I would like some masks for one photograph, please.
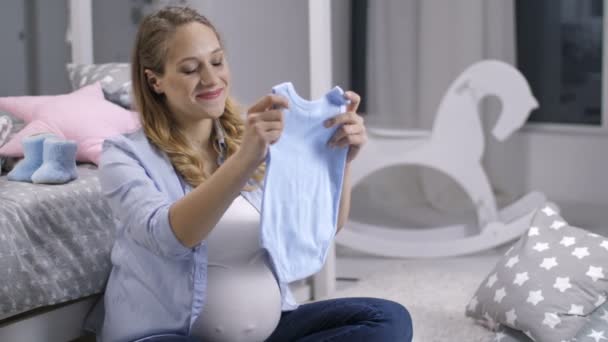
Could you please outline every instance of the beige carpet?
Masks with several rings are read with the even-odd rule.
[[[460,342],[485,342],[493,340],[494,334],[479,325],[474,324],[472,320],[464,316],[465,307],[483,279],[495,264],[501,253],[492,252],[481,255],[446,259],[387,261],[386,268],[378,269],[358,282],[335,293],[331,298],[359,296],[379,297],[393,300],[402,304],[410,311],[414,324],[414,342],[437,342],[441,341]]]

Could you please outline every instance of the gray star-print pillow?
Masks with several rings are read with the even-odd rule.
[[[548,205],[536,212],[528,231],[505,255],[480,285],[466,309],[466,315],[494,330],[503,325],[521,331],[534,341],[541,342],[547,341],[554,342],[571,340],[587,323],[590,314],[606,301],[608,290],[608,238],[568,225],[564,219],[559,216],[555,207]]]
[[[592,313],[588,316],[588,321],[585,325],[576,335],[573,339],[567,342],[600,342],[603,340],[608,340],[608,302],[606,302]],[[506,327],[501,325],[494,338],[494,342],[532,342],[533,340],[526,336],[523,332]]]
[[[66,66],[73,91],[82,87],[96,82],[100,82],[106,99],[123,107],[128,109],[132,108],[130,63],[108,63],[104,64],[69,64]]]
[[[0,111],[0,147],[10,140],[13,136],[15,134],[23,128],[25,124],[22,120],[17,118],[11,114],[7,112]],[[11,158],[0,155],[0,175],[4,167],[6,169],[7,162],[11,159],[15,159],[16,158]]]
[[[13,127],[13,123],[11,119],[7,116],[1,116],[0,114],[0,146],[4,145],[8,140],[10,134],[11,134]]]
[[[0,116],[0,147],[6,143],[8,141],[10,133],[11,133],[13,126],[12,120],[7,117],[9,116]],[[4,162],[4,157],[0,156],[0,175],[2,170],[2,166]]]

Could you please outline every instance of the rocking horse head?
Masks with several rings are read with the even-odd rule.
[[[502,104],[502,111],[499,118],[492,131],[492,133],[498,140],[503,141],[525,124],[532,110],[538,108],[538,103],[531,91],[528,83],[524,76],[514,67],[504,62],[496,60],[485,60],[474,64],[465,70],[461,75],[454,83],[463,87],[469,87],[478,102],[486,95],[494,95],[499,98]]]

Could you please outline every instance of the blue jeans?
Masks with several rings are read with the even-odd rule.
[[[372,298],[340,298],[301,305],[295,311],[283,312],[278,326],[266,342],[288,342],[295,341],[299,342],[326,341],[339,342],[343,341],[354,342],[362,341],[369,342],[411,342],[413,335],[412,320],[409,313],[402,305],[388,300]],[[143,342],[198,342],[196,338],[164,335],[137,340]]]
[[[412,321],[409,313],[402,305],[388,300],[372,298],[342,298],[305,304],[293,311],[283,313],[280,322],[272,335],[268,338],[266,342],[293,341],[303,342],[320,341],[343,341],[356,342],[360,341],[373,342],[411,342],[413,334]]]

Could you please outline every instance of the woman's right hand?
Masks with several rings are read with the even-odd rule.
[[[283,96],[272,94],[263,97],[247,111],[244,135],[238,153],[255,167],[265,160],[269,144],[273,144],[280,139],[284,124],[282,109],[288,108],[288,100]]]

